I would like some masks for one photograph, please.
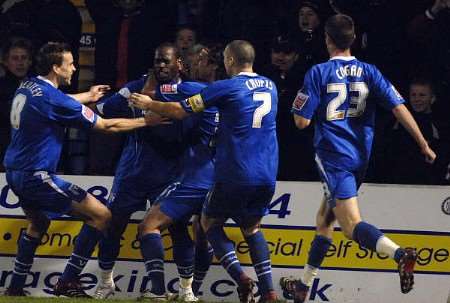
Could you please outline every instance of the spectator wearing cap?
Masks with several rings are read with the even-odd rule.
[[[299,55],[296,45],[285,36],[280,36],[275,38],[271,45],[270,64],[264,67],[259,73],[270,78],[277,84],[278,94],[277,132],[279,144],[279,161],[278,180],[305,180],[314,180],[316,177],[312,146],[313,128],[306,132],[298,132],[292,119],[291,106],[299,86],[303,82],[303,78],[305,73],[305,67],[298,60]]]
[[[293,30],[289,35],[292,41],[297,45],[299,53],[299,60],[304,63],[307,68],[311,67],[311,66],[328,60],[328,54],[326,48],[322,23],[322,19],[326,17],[326,12],[322,5],[317,2],[309,1],[301,1],[298,8],[296,18],[296,25]]]

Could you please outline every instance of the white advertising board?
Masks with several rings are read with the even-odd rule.
[[[360,303],[396,302],[401,303],[446,302],[449,294],[450,284],[450,187],[436,186],[409,186],[364,184],[360,191],[360,207],[364,219],[377,226],[400,245],[417,248],[419,255],[415,287],[409,294],[401,295],[395,262],[371,252],[344,238],[338,230],[334,234],[333,243],[324,262],[323,267],[313,285],[308,302]],[[314,236],[315,214],[322,196],[322,187],[318,182],[278,182],[270,213],[264,220],[263,230],[270,245],[276,290],[283,296],[277,282],[281,276],[299,275],[306,261],[310,243]],[[80,222],[63,217],[53,221],[37,252],[37,257],[27,282],[32,295],[41,296],[51,295],[52,286],[63,269],[73,247],[73,241],[81,226]],[[8,284],[13,266],[17,241],[26,223],[15,196],[7,187],[4,175],[0,173],[0,289]],[[147,282],[136,236],[136,227],[143,213],[136,213],[125,232],[119,261],[115,269],[115,277],[119,290],[115,297],[136,297]],[[203,299],[211,301],[238,301],[234,284],[220,265],[212,265],[203,287]],[[74,176],[62,176],[66,179],[84,188],[102,200],[107,198],[112,181],[112,177]],[[235,242],[238,256],[250,275],[255,277],[248,255],[248,249],[234,224],[228,224],[227,233]],[[172,251],[169,237],[165,234],[163,238],[166,252],[166,282],[169,291],[175,291],[177,284],[176,268],[172,261]],[[94,291],[98,272],[95,253],[85,270],[82,279],[89,292]]]

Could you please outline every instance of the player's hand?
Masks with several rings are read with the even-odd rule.
[[[422,148],[421,153],[425,156],[425,160],[426,162],[431,164],[435,161],[436,157],[436,155],[434,151],[427,145],[426,147]]]
[[[166,117],[163,117],[155,113],[149,111],[144,115],[145,121],[147,126],[153,126],[169,124],[173,124],[173,121]]]
[[[140,109],[144,110],[148,110],[151,103],[153,101],[152,98],[146,95],[141,94],[137,93],[132,93],[128,100],[131,104],[133,106]]]
[[[89,92],[91,96],[90,97],[90,101],[92,102],[96,102],[101,98],[110,90],[110,86],[108,85],[95,85],[90,88]]]
[[[155,96],[155,94],[156,88],[158,84],[154,76],[153,71],[149,71],[149,74],[144,86],[141,91],[142,94],[147,95],[152,98],[156,97]]]

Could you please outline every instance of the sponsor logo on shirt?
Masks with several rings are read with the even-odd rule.
[[[126,87],[122,88],[121,88],[118,93],[125,98],[129,98],[131,95],[131,94],[130,90]]]
[[[204,110],[205,106],[204,107],[204,102],[200,94],[197,94],[187,99],[187,105],[191,108],[193,112],[200,112]]]
[[[293,104],[293,108],[297,110],[301,110],[304,105],[308,99],[309,97],[309,96],[305,94],[300,90],[297,94],[295,99],[294,100]]]
[[[160,89],[161,91],[161,93],[168,94],[176,94],[177,92],[177,84],[162,84]]]
[[[93,121],[94,123],[95,116],[94,112],[89,108],[83,105],[82,106],[82,113],[83,117],[92,123]]]

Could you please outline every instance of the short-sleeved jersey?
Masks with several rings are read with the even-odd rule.
[[[268,78],[252,73],[241,73],[229,79],[214,82],[199,94],[188,99],[184,105],[185,111],[199,112],[207,108],[214,106],[218,108],[220,117],[216,148],[217,148],[215,167],[215,181],[246,185],[267,185],[275,183],[278,164],[278,149],[276,133],[276,118],[278,98],[275,84]]]
[[[74,99],[55,88],[51,82],[42,77],[28,79],[22,82],[16,92],[13,102],[10,116],[12,128],[12,139],[5,156],[4,165],[9,170],[37,171],[41,170],[55,173],[60,156],[66,127],[91,128],[96,123],[97,115],[91,110]]]
[[[157,187],[180,176],[182,165],[183,154],[187,147],[187,143],[183,140],[183,131],[187,132],[192,126],[188,123],[173,120],[172,124],[138,129],[129,133],[114,177],[119,178],[124,185],[132,190],[150,186]],[[141,91],[148,76],[143,76],[142,78],[128,83],[116,93],[97,105],[97,109],[106,117],[144,117],[144,111],[129,106],[127,99],[132,93]],[[163,84],[157,87],[156,98],[163,101],[180,101],[199,92],[204,86],[193,83],[179,82],[181,83]]]
[[[303,88],[299,91],[293,105],[293,113],[310,120],[315,115],[315,134],[314,143],[317,154],[322,159],[336,166],[351,170],[365,167],[369,159],[373,139],[376,103],[389,110],[405,101],[389,81],[385,79],[378,69],[374,66],[360,61],[353,57],[333,57],[327,62],[313,66],[305,76]]]

